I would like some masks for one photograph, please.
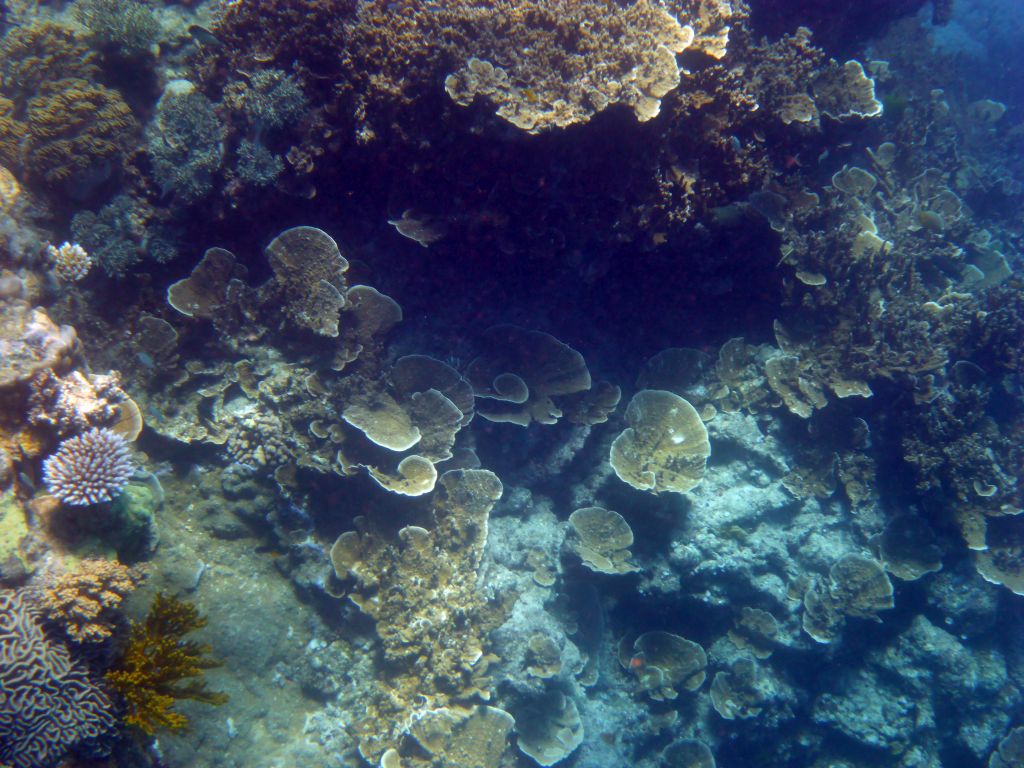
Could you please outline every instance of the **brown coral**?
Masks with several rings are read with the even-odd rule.
[[[39,93],[46,84],[65,79],[91,80],[98,72],[96,56],[85,44],[78,41],[70,29],[50,22],[38,25],[16,26],[0,41],[0,91],[14,102],[20,112],[25,110],[31,97]]]
[[[367,704],[366,718],[358,726],[361,754],[375,763],[388,746],[398,744],[415,701],[429,700],[442,707],[454,698],[489,697],[486,670],[493,658],[485,653],[486,633],[505,616],[500,604],[488,604],[476,588],[477,575],[486,540],[489,511],[503,490],[496,475],[484,470],[449,471],[440,478],[433,505],[434,530],[409,525],[399,531],[396,542],[372,530],[344,532],[330,552],[338,577],[356,582],[350,599],[374,619],[389,672],[380,678],[379,690]]]
[[[130,109],[117,92],[81,79],[66,79],[44,84],[39,93],[30,100],[27,113],[28,133],[25,164],[29,174],[52,187],[76,181],[94,182],[109,177],[118,167],[138,128]]]

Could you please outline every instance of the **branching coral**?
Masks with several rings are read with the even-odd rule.
[[[134,471],[127,443],[121,436],[106,428],[96,428],[63,441],[56,453],[50,456],[44,464],[44,479],[51,493],[66,504],[84,506],[110,501],[120,495]]]
[[[189,725],[186,716],[172,709],[176,701],[190,699],[214,705],[224,704],[228,699],[226,694],[209,690],[202,678],[205,670],[219,666],[219,662],[209,657],[209,647],[200,643],[183,639],[186,635],[206,625],[206,620],[193,605],[158,593],[145,622],[132,624],[131,635],[122,660],[106,677],[112,687],[123,699],[127,708],[125,722],[151,735],[160,729],[183,730]]]

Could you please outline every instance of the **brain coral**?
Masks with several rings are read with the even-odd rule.
[[[110,731],[114,724],[112,703],[105,693],[90,680],[84,669],[73,662],[65,646],[49,640],[19,593],[3,590],[0,594],[0,692],[0,761],[15,768],[43,768],[62,758],[69,749],[82,742],[97,739]]]

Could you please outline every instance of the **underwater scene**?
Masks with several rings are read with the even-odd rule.
[[[1024,2],[1020,0],[0,0],[0,768],[1024,768]]]

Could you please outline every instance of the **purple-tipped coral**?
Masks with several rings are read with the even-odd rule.
[[[44,481],[51,494],[67,505],[87,505],[110,501],[120,495],[134,471],[127,442],[121,436],[106,428],[95,428],[62,442],[57,451],[44,462]]]

